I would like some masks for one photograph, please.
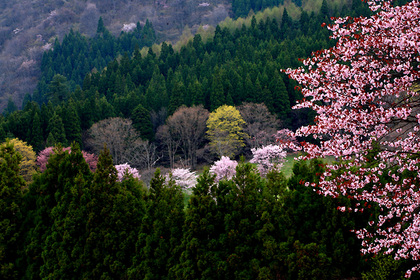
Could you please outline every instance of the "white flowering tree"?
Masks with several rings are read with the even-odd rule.
[[[175,181],[176,185],[180,186],[181,188],[185,190],[192,189],[197,183],[197,177],[196,173],[187,168],[177,168],[171,170],[170,174],[167,175],[167,179],[168,181],[171,176],[174,181]]]

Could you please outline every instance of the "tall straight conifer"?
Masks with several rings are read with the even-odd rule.
[[[19,175],[19,166],[21,157],[14,149],[12,144],[8,142],[0,147],[0,279],[19,279],[18,271],[16,266],[16,262],[20,248],[20,228],[22,221],[22,196],[23,198],[22,189],[25,185],[23,177]]]

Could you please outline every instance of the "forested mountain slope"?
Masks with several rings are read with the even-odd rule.
[[[17,0],[15,1],[1,1],[0,8],[0,109],[5,108],[5,102],[10,96],[20,106],[24,93],[32,93],[40,73],[39,69],[42,53],[52,45],[56,38],[61,41],[71,28],[89,37],[95,35],[98,20],[101,15],[105,24],[112,34],[117,35],[126,27],[133,27],[138,22],[145,25],[147,18],[152,23],[157,31],[159,39],[175,41],[186,25],[195,30],[200,25],[215,25],[228,16],[231,8],[229,1],[203,1],[182,0],[178,1],[132,0],[73,0],[69,1],[57,0],[46,1],[42,0]],[[203,2],[207,4],[199,5]]]
[[[247,15],[251,11],[256,12],[265,8],[283,4],[288,7],[296,4],[294,10],[298,11],[300,7],[309,12],[314,11],[318,13],[322,0],[292,1],[249,1],[237,0],[233,1],[225,0],[178,0],[174,1],[164,0],[72,0],[68,1],[58,0],[18,0],[14,1],[1,1],[0,6],[0,111],[5,108],[10,98],[20,108],[25,94],[32,94],[40,76],[41,57],[44,51],[52,47],[56,39],[61,42],[72,29],[90,38],[95,36],[98,21],[101,16],[105,25],[112,35],[118,36],[122,30],[132,30],[138,21],[142,27],[148,19],[156,32],[156,42],[168,41],[173,43],[177,41],[185,28],[190,28],[193,35],[200,26],[215,26],[227,17],[236,18]],[[330,15],[335,15],[344,5],[352,7],[352,1],[331,0],[327,1]],[[355,4],[359,5],[359,1],[355,0]]]

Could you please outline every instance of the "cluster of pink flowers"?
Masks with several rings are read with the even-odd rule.
[[[123,164],[115,165],[116,171],[117,169],[118,181],[122,182],[127,175],[132,175],[134,179],[135,178],[140,179],[141,175],[139,174],[137,169],[133,168],[127,163]]]
[[[271,170],[278,170],[282,167],[285,160],[286,155],[286,151],[283,151],[283,149],[277,145],[268,145],[261,148],[255,148],[251,149],[253,154],[253,158],[249,161],[252,163],[256,163],[258,165],[258,169],[261,175],[264,176]]]
[[[217,182],[223,179],[224,179],[228,180],[233,178],[233,177],[236,173],[236,168],[238,164],[237,161],[232,160],[228,157],[224,156],[222,156],[220,160],[216,161],[211,167],[209,171],[211,173],[216,175],[215,179]]]
[[[330,156],[345,160],[340,164],[327,166],[327,170],[321,177],[318,187],[324,195],[344,195],[364,203],[357,204],[355,211],[363,211],[365,203],[374,202],[380,206],[382,212],[378,219],[372,223],[376,231],[365,229],[357,231],[358,237],[363,239],[363,253],[380,253],[393,254],[396,259],[420,260],[420,216],[417,211],[420,200],[420,136],[419,115],[420,99],[418,90],[420,53],[420,5],[418,0],[413,0],[403,6],[393,7],[389,1],[372,1],[368,2],[372,10],[377,12],[372,17],[346,18],[338,18],[329,28],[333,33],[332,38],[338,40],[335,47],[317,52],[310,58],[303,61],[304,66],[297,69],[289,69],[285,72],[302,85],[301,92],[305,98],[294,108],[311,108],[317,112],[315,124],[299,128],[294,136],[311,136],[320,140],[320,144],[302,143],[301,147],[291,145],[304,151],[306,159]],[[380,177],[386,173],[392,179],[386,183],[382,183]],[[410,276],[412,271],[420,270],[419,265],[407,272],[406,277]],[[411,175],[406,178],[402,179],[402,173]],[[372,159],[378,163],[372,165]]]
[[[54,154],[54,147],[47,147],[39,153],[36,162],[39,167],[40,171],[43,172],[46,170],[46,166],[51,155]],[[96,170],[98,158],[96,155],[82,151],[82,154],[91,171],[93,172]],[[63,148],[64,151],[71,152],[71,148],[69,147],[65,147],[67,148]]]

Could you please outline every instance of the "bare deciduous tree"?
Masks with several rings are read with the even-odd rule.
[[[132,166],[138,168],[151,168],[157,160],[154,145],[146,141],[142,140],[136,130],[133,128],[131,120],[117,117],[103,120],[94,124],[89,131],[89,137],[86,144],[97,153],[106,145],[113,157],[114,164],[128,163]]]
[[[206,128],[206,122],[210,113],[200,105],[200,106],[187,107],[183,106],[177,109],[173,115],[168,118],[167,125],[172,136],[180,140],[180,148],[181,148],[187,163],[191,168],[195,168],[197,160],[197,150],[204,139]]]
[[[167,149],[167,151],[170,163],[170,168],[174,168],[175,159],[175,155],[180,145],[180,140],[173,135],[170,130],[167,124],[159,126],[159,127],[156,133],[156,138],[160,143],[163,146]]]
[[[246,142],[251,149],[260,147],[268,145],[274,143],[276,139],[274,136],[278,129],[280,125],[280,123],[276,116],[270,113],[268,109],[264,104],[249,103],[245,103],[238,107],[241,115],[246,123],[244,131],[249,137],[246,138]]]

